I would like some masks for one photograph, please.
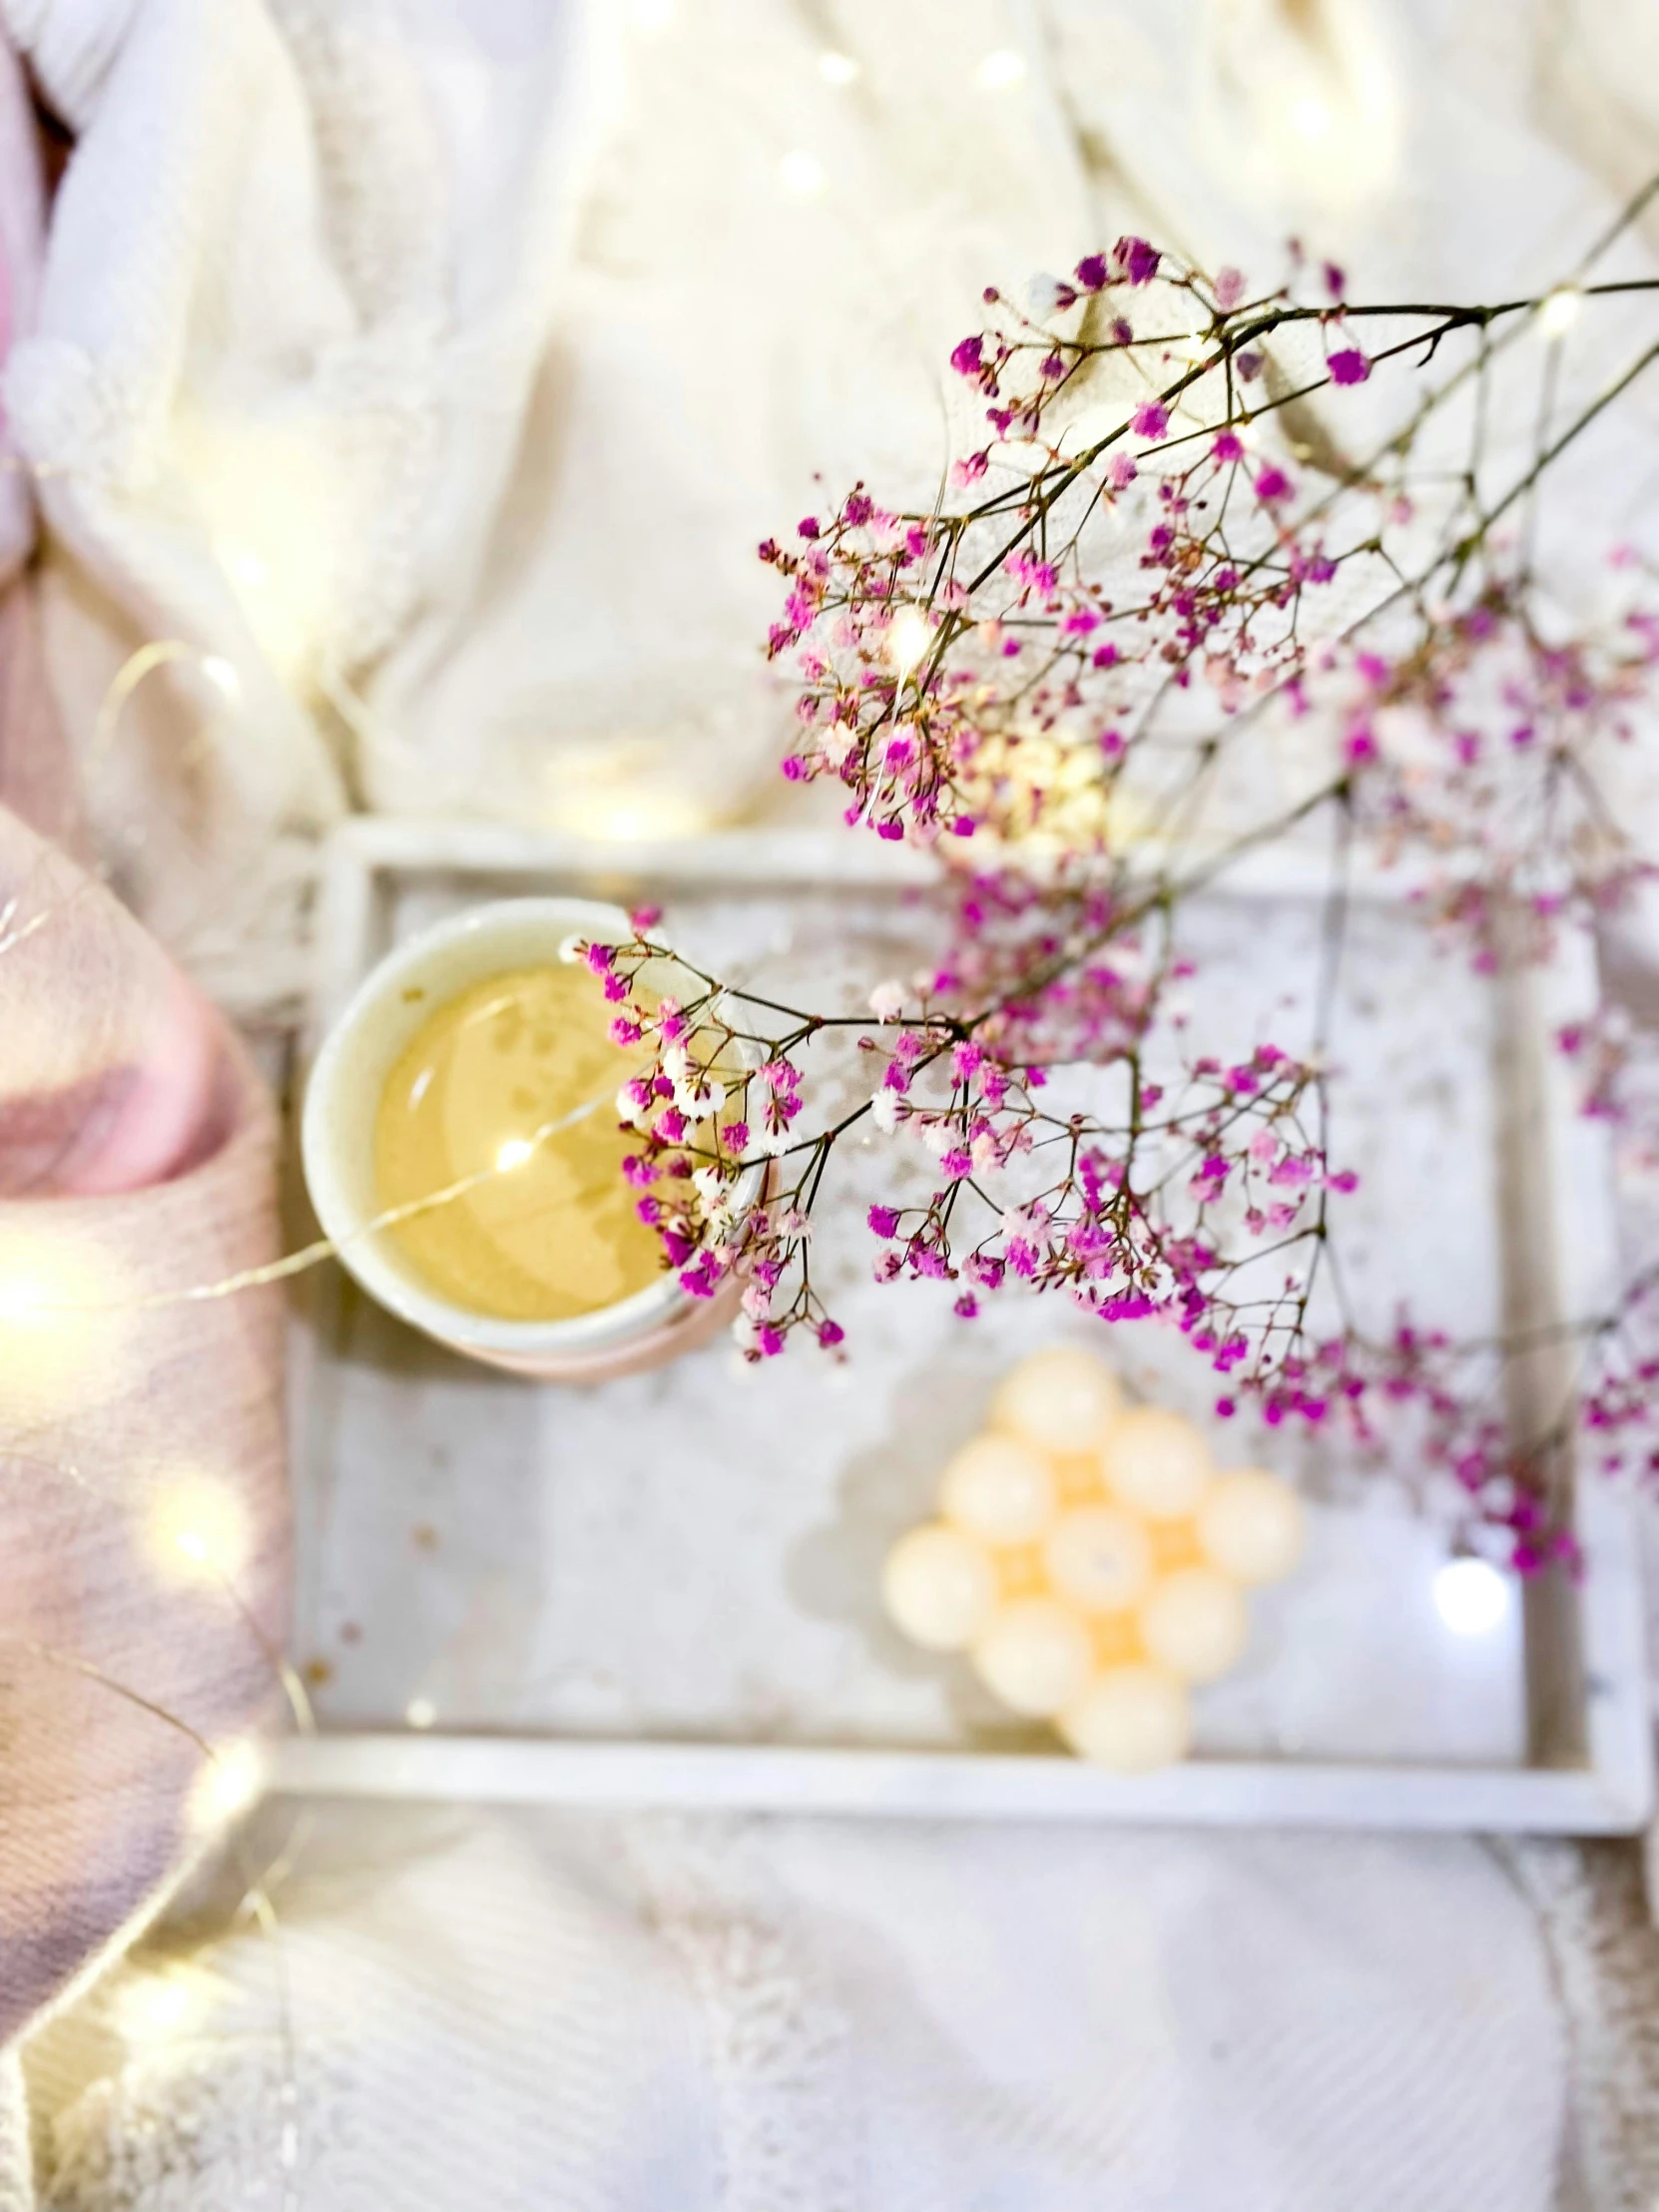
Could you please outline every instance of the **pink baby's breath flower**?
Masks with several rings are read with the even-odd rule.
[[[1158,272],[1161,256],[1147,241],[1137,237],[1127,236],[1118,240],[1113,252],[1113,260],[1124,272],[1131,283],[1138,286],[1150,282]]]
[[[1305,1155],[1287,1154],[1270,1173],[1268,1180],[1273,1186],[1303,1189],[1313,1181],[1316,1171],[1314,1160]]]

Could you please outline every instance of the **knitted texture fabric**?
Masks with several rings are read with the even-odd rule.
[[[15,2049],[0,2052],[0,2212],[33,2212],[35,2198],[33,2186],[31,2148],[21,2060]]]
[[[308,2212],[449,2212],[461,2205],[630,2212],[946,2212],[1019,2206],[1019,2212],[1541,2212],[1570,2201],[1568,2157],[1595,2183],[1579,2204],[1622,2212],[1619,2149],[1653,2136],[1652,2084],[1606,2096],[1646,2006],[1653,1936],[1605,1938],[1631,1903],[1602,1895],[1572,1847],[1554,1847],[1545,1916],[1480,1844],[1447,1839],[1104,1833],[770,1820],[272,1806],[243,1840],[224,1903],[273,1863],[274,1935],[198,1902],[28,2046],[49,2203],[61,2212],[278,2212],[286,2179]],[[1582,1980],[1553,1995],[1554,1933],[1575,1912]],[[1595,2019],[1600,2040],[1572,2093],[1569,2048]]]
[[[1659,1940],[1644,1889],[1640,1856],[1628,1846],[1535,1840],[1506,1843],[1496,1848],[1540,1918],[1568,2047],[1570,2135],[1568,2155],[1583,2202],[1593,2212],[1648,2212],[1659,2198]]]
[[[9,941],[0,965],[0,1228],[12,1295],[34,1303],[9,1316],[0,1407],[0,2047],[81,1974],[212,1833],[215,1775],[278,1695],[275,1656],[286,1634],[287,1518],[280,1415],[281,1295],[272,1288],[209,1301],[180,1297],[274,1256],[276,1117],[251,1068],[115,900],[0,808],[0,893]]]

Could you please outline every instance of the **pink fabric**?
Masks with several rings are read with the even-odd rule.
[[[262,1724],[278,1701],[276,1658],[286,1634],[288,1543],[280,1410],[281,1293],[269,1288],[207,1303],[167,1303],[171,1295],[259,1266],[277,1254],[275,1112],[228,1028],[113,896],[77,862],[83,835],[73,776],[46,691],[27,557],[33,521],[23,478],[0,474],[0,2049],[156,1906],[214,1826],[211,1784],[228,1747]],[[0,328],[14,333],[32,298],[41,232],[29,108],[14,60],[0,46]],[[206,1494],[217,1534],[234,1531],[234,1571],[196,1568],[178,1543],[178,1518]]]
[[[258,1726],[276,1702],[276,1657],[285,1639],[288,1559],[280,1406],[281,1293],[269,1288],[203,1304],[145,1304],[261,1264],[276,1253],[275,1114],[239,1049],[115,900],[10,815],[0,813],[0,1035],[22,1041],[0,1061],[0,2013],[2,2045],[153,1902],[207,1834],[189,1811],[223,1749]],[[207,1488],[238,1536],[229,1584],[178,1555],[167,1501]],[[63,1313],[8,1319],[8,1287],[15,1269],[45,1281]]]

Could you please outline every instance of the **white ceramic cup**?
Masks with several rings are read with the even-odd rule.
[[[364,1227],[380,1212],[373,1169],[376,1114],[388,1075],[411,1038],[436,1008],[491,975],[561,960],[574,937],[625,943],[634,932],[621,908],[575,898],[539,897],[487,903],[438,923],[398,946],[370,971],[330,1030],[313,1063],[302,1111],[301,1148],[307,1186],[320,1226],[357,1282],[383,1306],[437,1342],[494,1366],[549,1380],[595,1381],[655,1364],[706,1340],[732,1313],[737,1287],[731,1281],[714,1300],[691,1298],[668,1269],[656,1284],[616,1303],[564,1321],[522,1322],[485,1316],[446,1301],[427,1286],[389,1233]],[[739,1183],[735,1212],[754,1205],[765,1183],[765,1167],[756,1167]],[[647,984],[661,995],[677,988],[678,970],[667,960]]]

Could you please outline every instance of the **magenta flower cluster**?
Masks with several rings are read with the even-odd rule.
[[[862,483],[759,549],[784,588],[767,652],[796,679],[786,778],[834,786],[846,824],[936,852],[948,933],[932,975],[873,989],[868,1019],[755,1001],[682,964],[679,996],[652,996],[668,955],[640,916],[630,943],[589,948],[624,1042],[650,1056],[618,1104],[637,1141],[627,1171],[687,1293],[734,1298],[745,1353],[766,1360],[803,1332],[837,1354],[845,1336],[813,1278],[813,1220],[848,1129],[890,1141],[924,1178],[865,1207],[877,1280],[938,1283],[965,1321],[1009,1286],[1060,1294],[1107,1322],[1153,1318],[1179,1330],[1219,1376],[1217,1409],[1377,1440],[1386,1422],[1415,1422],[1417,1458],[1453,1485],[1470,1531],[1526,1571],[1574,1555],[1562,1512],[1562,1435],[1512,1438],[1474,1354],[1401,1318],[1384,1342],[1316,1329],[1311,1301],[1353,1178],[1323,1151],[1328,1070],[1263,1042],[1241,1059],[1205,1054],[1177,1011],[1183,902],[1210,871],[1183,858],[1182,830],[1239,732],[1264,724],[1318,736],[1325,771],[1245,841],[1264,844],[1329,807],[1374,859],[1400,864],[1427,919],[1485,967],[1547,956],[1558,934],[1604,917],[1649,871],[1601,794],[1600,767],[1627,744],[1659,647],[1659,624],[1636,614],[1606,637],[1566,637],[1538,620],[1525,548],[1453,510],[1425,556],[1413,437],[1458,392],[1461,370],[1429,390],[1405,435],[1350,460],[1340,411],[1385,367],[1420,372],[1448,339],[1535,308],[1353,307],[1342,270],[1294,261],[1288,282],[1256,296],[1237,270],[1207,275],[1134,236],[1032,284],[1028,310],[988,289],[986,321],[949,354],[975,425],[925,512],[884,504]],[[1582,1403],[1610,1458],[1637,1452],[1659,1360],[1636,1345],[1646,1298],[1591,1330]],[[1628,1131],[1645,1088],[1630,1036],[1599,1014],[1561,1037],[1594,1113]],[[856,1103],[831,1117],[816,1100],[814,1051],[828,1029],[850,1035],[868,1078]],[[1056,1069],[1092,1066],[1119,1106],[1082,1115],[1052,1104]],[[1338,581],[1371,610],[1345,622]]]

